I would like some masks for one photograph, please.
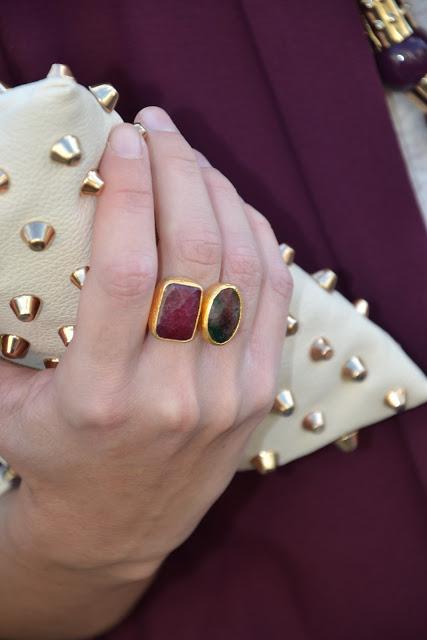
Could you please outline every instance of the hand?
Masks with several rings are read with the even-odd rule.
[[[114,128],[99,170],[107,184],[97,206],[90,271],[82,291],[74,339],[56,370],[34,372],[1,362],[2,414],[0,452],[23,479],[19,489],[8,495],[7,532],[19,553],[30,553],[66,570],[94,572],[119,583],[146,578],[156,570],[166,556],[186,539],[231,480],[249,436],[272,407],[291,291],[291,279],[270,226],[264,217],[243,202],[230,182],[216,170],[200,160],[163,110],[149,107],[136,116],[148,130],[148,145],[130,123]],[[245,306],[240,330],[231,342],[220,347],[209,344],[199,335],[190,343],[164,342],[145,332],[155,284],[164,277],[188,277],[205,287],[222,280],[239,286]]]

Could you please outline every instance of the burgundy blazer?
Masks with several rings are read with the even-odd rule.
[[[384,101],[384,94],[360,20],[356,0],[185,0],[58,1],[14,0],[3,13],[0,28],[0,77],[11,86],[44,77],[53,61],[68,63],[81,84],[113,83],[121,93],[118,111],[131,121],[140,107],[155,103],[168,109],[187,138],[233,181],[240,193],[270,219],[280,239],[296,248],[298,264],[310,271],[330,266],[339,276],[339,290],[351,300],[362,296],[370,301],[372,319],[392,334],[421,368],[427,365],[426,235]],[[168,559],[152,589],[125,621],[104,640],[237,640],[283,639],[292,640],[420,640],[427,637],[426,587],[427,583],[427,409],[426,405],[363,430],[358,451],[347,456],[331,446],[263,477],[251,472],[239,473],[188,541]]]

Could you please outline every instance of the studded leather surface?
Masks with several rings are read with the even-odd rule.
[[[80,291],[70,282],[70,273],[89,264],[92,226],[97,197],[80,194],[81,185],[88,171],[97,168],[111,127],[123,120],[116,112],[106,113],[89,90],[67,77],[51,77],[11,89],[0,95],[0,168],[8,173],[10,188],[0,193],[0,334],[14,334],[22,337],[32,343],[27,356],[17,363],[42,369],[44,358],[60,357],[65,348],[57,332],[61,326],[75,324]],[[295,400],[295,410],[287,417],[272,412],[253,434],[240,465],[241,470],[252,468],[251,459],[262,450],[276,452],[280,465],[307,454],[354,430],[367,426],[392,415],[393,410],[384,403],[384,396],[391,388],[404,387],[407,392],[407,409],[427,401],[427,378],[390,336],[355,310],[354,306],[336,291],[327,292],[307,273],[293,264],[294,291],[290,310],[299,322],[298,331],[285,341],[277,390],[290,389]],[[48,248],[40,252],[31,251],[20,236],[21,227],[34,220],[45,221],[54,227],[56,235]],[[82,152],[81,160],[72,167],[50,159],[50,147],[67,133],[78,137]],[[35,321],[24,323],[16,318],[9,305],[11,298],[24,294],[37,295],[42,301],[41,309]],[[343,364],[353,356],[361,357],[369,373],[363,382],[345,380],[342,375]],[[309,356],[311,343],[318,337],[326,337],[334,350],[332,359],[315,362]],[[326,427],[316,434],[302,429],[302,420],[311,411],[322,411]]]
[[[58,334],[59,326],[74,324],[80,292],[70,281],[69,276],[76,269],[89,263],[92,224],[96,203],[96,196],[81,195],[80,187],[88,171],[97,167],[103,152],[110,129],[123,120],[115,111],[109,113],[102,108],[93,94],[86,88],[67,77],[45,79],[13,88],[0,95],[0,167],[9,175],[10,185],[8,189],[0,193],[0,221],[1,241],[0,264],[0,333],[20,335],[32,344],[26,358],[19,360],[20,364],[42,368],[44,358],[60,357],[65,348]],[[53,226],[57,234],[47,249],[37,252],[30,250],[20,236],[21,227],[34,220],[44,221]],[[82,152],[81,160],[73,167],[50,159],[50,148],[67,133],[78,137]],[[42,301],[40,312],[33,322],[22,322],[16,318],[9,305],[10,298],[23,294],[37,295]]]

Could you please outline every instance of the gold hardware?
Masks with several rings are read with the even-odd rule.
[[[88,88],[98,101],[105,111],[109,112],[113,111],[117,103],[119,96],[118,92],[112,85],[108,84],[99,84],[101,85],[89,86]]]
[[[401,387],[390,390],[387,394],[384,399],[385,404],[396,412],[400,412],[405,410],[406,406],[407,398],[406,390]]]
[[[273,409],[284,416],[288,416],[292,414],[294,410],[295,406],[293,395],[289,389],[284,389],[276,396],[274,404]]]
[[[282,243],[279,247],[283,261],[289,266],[293,264],[295,255],[295,250],[288,245],[284,243]]]
[[[68,346],[72,340],[74,335],[74,327],[73,325],[69,325],[67,326],[63,326],[58,329],[58,333],[61,339],[65,346]]]
[[[28,247],[34,251],[41,251],[48,247],[52,240],[55,234],[55,232],[52,226],[44,222],[38,221],[33,221],[24,226],[21,231],[21,237],[28,246]]]
[[[354,431],[337,439],[335,442],[336,447],[345,453],[350,453],[356,450],[358,446],[358,431]]]
[[[53,63],[46,77],[68,77],[74,79],[73,75],[70,68],[66,65],[58,63]]]
[[[10,185],[10,182],[8,174],[2,169],[0,169],[0,192],[2,192],[7,191]]]
[[[329,292],[333,292],[336,286],[337,280],[337,276],[332,270],[328,269],[323,269],[312,274],[312,276],[320,286],[324,289]]]
[[[332,358],[334,352],[328,340],[323,337],[319,337],[313,341],[310,350],[310,354],[311,358],[315,361],[328,360]]]
[[[353,356],[345,363],[342,370],[342,374],[344,378],[351,380],[360,382],[364,380],[367,376],[368,372],[362,360],[357,356]]]
[[[30,346],[29,342],[23,338],[15,335],[4,334],[0,336],[1,342],[1,350],[2,354],[5,358],[12,359],[17,359],[24,358],[26,355]]]
[[[51,357],[53,358],[46,358],[43,360],[44,364],[44,367],[47,369],[56,368],[59,362],[59,358]]]
[[[306,415],[303,420],[302,425],[304,429],[315,433],[319,433],[323,431],[325,427],[325,422],[323,414],[321,411],[314,411]]]
[[[67,134],[57,141],[52,147],[50,152],[50,156],[52,160],[71,166],[75,165],[81,160],[81,149],[79,139],[71,134]]]
[[[35,320],[41,304],[41,300],[36,296],[28,294],[22,294],[24,295],[17,296],[10,300],[10,306],[17,318],[23,322],[29,322]]]
[[[85,266],[77,269],[70,275],[70,279],[71,283],[75,285],[77,288],[82,289],[83,286],[86,278],[86,276],[89,270],[89,266]]]
[[[90,170],[87,174],[83,181],[81,189],[81,193],[87,195],[99,195],[104,187],[104,182],[96,170]]]
[[[287,336],[291,336],[295,334],[298,330],[299,324],[296,318],[294,318],[290,313],[287,318],[287,329],[286,334]]]
[[[146,129],[141,123],[137,122],[133,124],[134,125],[140,133],[144,139],[146,139],[148,135],[148,131]]]
[[[370,316],[369,315],[369,303],[364,299],[356,299],[353,304],[355,308],[356,311],[360,314],[366,317]]]
[[[278,453],[272,450],[265,450],[260,452],[250,460],[251,465],[261,474],[263,475],[273,471],[276,469],[279,463],[279,457]]]

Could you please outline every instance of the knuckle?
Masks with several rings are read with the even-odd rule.
[[[94,392],[89,396],[83,399],[76,401],[73,411],[75,422],[80,426],[89,430],[96,430],[109,431],[121,426],[126,421],[127,417],[123,407],[112,395],[108,394]]]
[[[182,144],[179,134],[170,134],[171,138],[175,135],[177,138],[171,146],[172,148],[166,153],[165,162],[168,164],[169,168],[178,178],[187,180],[200,177],[200,169],[193,153],[191,149]]]
[[[251,245],[240,245],[230,251],[228,258],[229,265],[228,269],[231,273],[232,277],[237,277],[239,282],[248,287],[254,288],[258,288],[262,282],[263,273],[261,261],[255,246]]]
[[[234,186],[229,179],[225,176],[217,169],[213,167],[205,168],[204,177],[208,185],[213,191],[220,192],[227,196],[235,198],[237,192]]]
[[[210,228],[202,230],[196,235],[180,237],[178,244],[181,259],[185,262],[195,263],[205,266],[212,266],[217,265],[221,262],[222,252],[222,248],[219,234]]]
[[[156,260],[154,256],[135,254],[130,253],[103,266],[98,273],[98,281],[105,292],[112,298],[120,301],[125,300],[140,299],[151,293],[156,281],[157,271]]]
[[[148,208],[150,214],[153,214],[153,197],[151,189],[142,185],[135,187],[121,187],[115,190],[113,196],[113,207],[119,211],[124,211],[131,214],[140,215],[146,213]]]
[[[271,268],[269,275],[270,282],[273,289],[285,302],[289,302],[292,295],[293,287],[293,279],[289,269],[281,262],[280,262]]]
[[[200,408],[198,403],[196,397],[190,394],[175,394],[167,393],[168,401],[159,405],[159,422],[163,430],[171,434],[183,435],[192,433],[198,426],[200,419]]]

